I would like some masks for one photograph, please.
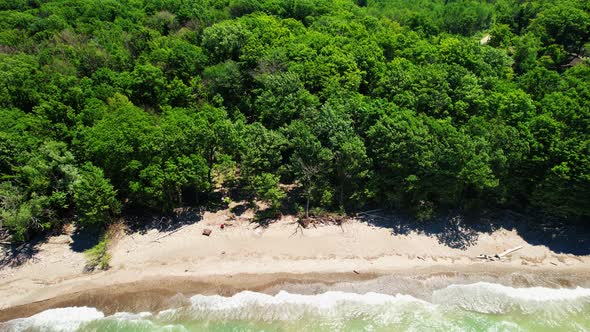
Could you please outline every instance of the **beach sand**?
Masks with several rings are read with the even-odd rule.
[[[235,219],[227,209],[213,213],[205,212],[201,220],[167,232],[147,229],[117,236],[110,245],[111,267],[108,271],[83,272],[85,258],[83,253],[75,250],[73,229],[66,230],[65,234],[50,237],[35,247],[35,255],[20,265],[3,267],[0,271],[0,321],[31,314],[48,308],[79,305],[92,305],[108,312],[120,310],[157,310],[169,306],[175,294],[232,294],[243,289],[278,291],[280,285],[304,283],[308,284],[319,283],[326,285],[350,281],[359,281],[394,275],[430,276],[435,275],[471,275],[495,277],[517,273],[553,275],[546,283],[569,286],[577,284],[577,280],[590,280],[590,256],[579,256],[568,253],[556,253],[546,246],[530,244],[516,229],[499,228],[486,232],[465,231],[466,235],[460,243],[420,230],[398,233],[395,228],[355,219],[349,221],[340,226],[333,225],[313,227],[298,231],[294,216],[286,216],[265,228],[249,222],[252,213],[248,211]],[[524,247],[498,262],[486,262],[476,257],[481,254],[495,254],[519,246]],[[202,236],[205,227],[214,230],[210,236]],[[223,223],[230,223],[222,230],[219,226]]]

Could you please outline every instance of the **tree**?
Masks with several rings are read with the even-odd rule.
[[[230,155],[237,143],[236,130],[232,122],[228,119],[227,114],[223,109],[206,105],[198,112],[197,116],[200,120],[200,126],[197,134],[200,140],[199,146],[200,150],[206,161],[208,169],[207,178],[211,188],[214,186],[212,172],[217,162],[221,160],[223,155]]]
[[[45,231],[51,229],[61,222],[67,211],[72,207],[73,186],[79,175],[73,155],[67,149],[67,145],[61,142],[49,141],[40,145],[34,150],[22,152],[24,158],[15,165],[8,181],[4,181],[0,186],[0,217],[4,225],[10,230],[17,241],[23,241],[36,232]]]
[[[492,27],[490,32],[490,36],[489,45],[495,47],[507,48],[512,45],[512,41],[515,37],[510,28],[507,24],[497,24]]]
[[[540,42],[538,38],[531,34],[526,34],[518,38],[514,41],[515,49],[513,57],[515,62],[515,68],[517,72],[522,73],[526,71],[535,67],[537,63],[537,57],[540,47]]]
[[[116,192],[108,179],[104,178],[103,170],[89,163],[85,163],[80,169],[79,178],[73,183],[74,195],[74,201],[78,217],[77,221],[80,225],[87,226],[92,226],[96,225],[101,226],[107,224],[120,210],[120,204],[116,197]]]
[[[5,107],[15,107],[25,111],[30,111],[38,102],[39,95],[37,82],[35,80],[37,68],[34,57],[25,55],[13,56],[8,56],[2,53],[0,56],[0,83],[0,106]]]
[[[202,43],[203,47],[210,55],[215,62],[220,62],[226,60],[238,60],[242,46],[245,44],[248,37],[248,29],[238,22],[234,21],[223,21],[206,28],[203,32]]]
[[[255,193],[256,197],[269,205],[270,212],[276,215],[280,212],[282,202],[286,197],[285,193],[279,186],[280,176],[269,173],[263,173],[256,176],[251,180],[250,186],[250,190]]]
[[[362,197],[359,197],[361,189],[365,186],[361,183],[367,179],[369,162],[363,140],[355,133],[352,123],[348,115],[342,106],[343,101],[335,100],[324,105],[319,112],[310,113],[305,120],[318,138],[323,146],[331,152],[333,156],[330,166],[331,174],[329,179],[333,187],[337,189],[337,200],[338,206],[342,211],[351,198],[357,201],[362,201]]]
[[[210,183],[207,176],[210,175],[205,159],[199,155],[192,154],[188,156],[181,156],[164,161],[158,158],[156,158],[146,167],[140,171],[138,180],[130,183],[131,190],[142,200],[142,204],[152,207],[165,212],[169,212],[175,207],[183,204],[183,189],[191,189],[197,192],[202,192],[210,187]]]
[[[146,65],[137,64],[130,76],[130,83],[129,87],[133,93],[131,97],[133,102],[138,105],[143,105],[146,109],[150,107],[158,109],[167,102],[166,95],[166,80],[162,71],[158,68],[150,64],[144,64]]]
[[[233,106],[242,102],[244,97],[243,84],[244,79],[237,63],[232,60],[205,68],[203,75],[203,82],[208,91],[211,96],[216,96],[220,98],[229,106]]]
[[[531,22],[529,28],[532,31],[540,38],[544,45],[559,44],[570,52],[579,53],[590,36],[590,13],[587,12],[571,4],[563,2],[557,2],[556,4],[540,12]]]
[[[131,104],[125,97],[118,95],[111,100],[108,114],[94,125],[80,131],[80,136],[75,142],[79,155],[101,168],[117,190],[125,198],[129,192],[129,183],[138,178],[140,170],[148,164],[152,154],[158,153],[162,148],[158,143],[162,141],[157,138],[158,134],[154,125],[154,119],[144,112]]]
[[[305,198],[305,210],[306,218],[309,218],[309,208],[311,200],[316,196],[323,196],[326,189],[325,184],[326,179],[325,174],[329,172],[329,163],[332,159],[333,155],[331,151],[323,146],[316,136],[312,133],[312,129],[300,120],[295,120],[291,124],[285,131],[286,136],[288,137],[291,144],[292,153],[290,159],[290,166],[291,174],[302,186]]]
[[[258,96],[255,101],[254,106],[258,113],[258,120],[268,128],[273,129],[279,128],[282,125],[287,124],[292,120],[316,106],[318,102],[317,99],[306,90],[296,74],[288,72],[286,73],[269,74],[258,78],[262,86],[257,92]]]
[[[243,139],[240,148],[240,171],[243,177],[247,180],[263,173],[280,173],[285,162],[283,158],[283,152],[287,149],[288,141],[280,131],[268,129],[258,122],[242,127],[240,135]]]

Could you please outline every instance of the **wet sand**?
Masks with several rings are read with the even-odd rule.
[[[48,309],[68,307],[94,307],[108,315],[120,312],[158,312],[162,310],[189,305],[191,296],[197,294],[230,296],[245,290],[274,295],[282,290],[300,294],[319,294],[328,291],[339,291],[360,293],[375,292],[392,295],[404,294],[427,300],[433,290],[443,288],[451,284],[465,284],[484,281],[515,287],[538,287],[561,288],[590,287],[590,271],[582,271],[566,270],[562,271],[540,270],[518,271],[511,268],[499,267],[493,272],[482,273],[477,267],[463,267],[453,271],[438,266],[410,271],[398,271],[390,274],[368,273],[319,273],[291,274],[287,273],[223,275],[211,276],[198,278],[172,277],[161,279],[148,279],[140,281],[110,285],[105,287],[86,289],[27,304],[0,310],[0,322],[33,315]]]

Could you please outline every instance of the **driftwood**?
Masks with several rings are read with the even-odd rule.
[[[343,216],[335,215],[327,215],[323,216],[319,216],[303,217],[298,219],[292,224],[297,224],[295,231],[289,236],[291,237],[295,235],[300,231],[303,236],[303,230],[307,229],[311,226],[318,229],[318,225],[336,225],[340,227],[343,233],[344,231],[343,224],[347,221],[347,217]]]
[[[482,254],[478,256],[477,257],[477,258],[482,259],[484,259],[488,261],[499,261],[503,259],[506,256],[510,254],[523,248],[523,246],[517,246],[519,247],[512,248],[505,251],[501,253],[493,255]]]
[[[291,237],[297,234],[299,230],[301,233],[302,236],[303,234],[303,228],[301,224],[302,223],[297,222],[297,226],[295,230],[289,237]]]
[[[362,212],[357,213],[356,215],[358,216],[363,215],[367,215],[375,212],[379,212],[383,210],[384,209],[373,209],[375,210],[370,210]]]
[[[159,242],[160,239],[167,237],[191,225],[186,225],[172,231],[167,234],[161,236],[150,242]]]
[[[502,258],[507,255],[512,253],[523,248],[523,246],[520,246],[510,249],[507,250],[497,255],[501,258]]]

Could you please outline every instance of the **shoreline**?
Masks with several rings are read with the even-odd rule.
[[[477,281],[484,280],[520,286],[569,287],[580,285],[590,288],[590,255],[581,256],[553,252],[548,246],[529,243],[517,230],[501,227],[488,232],[465,231],[459,224],[454,235],[465,240],[465,246],[457,247],[441,240],[441,235],[415,231],[404,234],[395,233],[394,228],[353,219],[340,226],[330,225],[307,229],[295,234],[294,216],[287,216],[263,229],[249,222],[253,213],[248,211],[235,220],[226,209],[213,213],[207,211],[201,220],[172,231],[162,232],[153,229],[122,234],[114,239],[109,247],[111,270],[83,273],[85,258],[82,251],[77,251],[73,228],[51,238],[37,246],[35,256],[19,266],[0,268],[0,321],[16,317],[15,313],[29,313],[62,305],[86,303],[111,312],[110,307],[102,303],[107,295],[147,293],[136,307],[121,305],[120,308],[141,309],[160,309],[157,304],[177,293],[188,295],[204,292],[211,294],[230,295],[241,290],[251,289],[278,292],[277,285],[281,282],[288,288],[296,284],[317,284],[316,291],[330,289],[323,286],[350,281],[355,282],[384,278],[409,278],[405,282],[436,275],[449,279]],[[476,257],[481,254],[495,254],[522,245],[522,250],[510,254],[501,261],[487,262]],[[351,287],[353,291],[370,291],[374,288],[403,292],[414,291],[378,282],[365,288]],[[205,228],[213,229],[211,236],[200,235]],[[219,229],[220,223],[228,223],[224,230]],[[305,287],[295,288],[296,292],[307,291]],[[401,282],[393,279],[388,283]]]
[[[269,273],[257,274],[186,276],[155,276],[129,282],[112,282],[118,273],[105,273],[91,283],[76,279],[74,285],[70,285],[64,294],[64,284],[53,289],[49,297],[0,309],[0,322],[5,322],[13,319],[27,317],[49,309],[68,307],[93,307],[109,316],[118,312],[158,312],[165,309],[176,308],[189,304],[189,298],[195,294],[230,296],[245,290],[273,295],[283,290],[304,294],[317,294],[332,290],[349,291],[362,294],[374,290],[376,284],[381,287],[380,292],[393,295],[400,294],[399,290],[409,286],[396,285],[394,281],[414,282],[423,284],[432,283],[432,287],[459,283],[468,284],[478,282],[493,282],[512,287],[534,287],[563,288],[590,287],[590,268],[573,268],[560,270],[543,268],[519,268],[492,263],[489,269],[483,269],[479,264],[460,266],[429,266],[378,272],[372,271],[360,273],[350,272]],[[414,296],[424,290],[415,290]]]

